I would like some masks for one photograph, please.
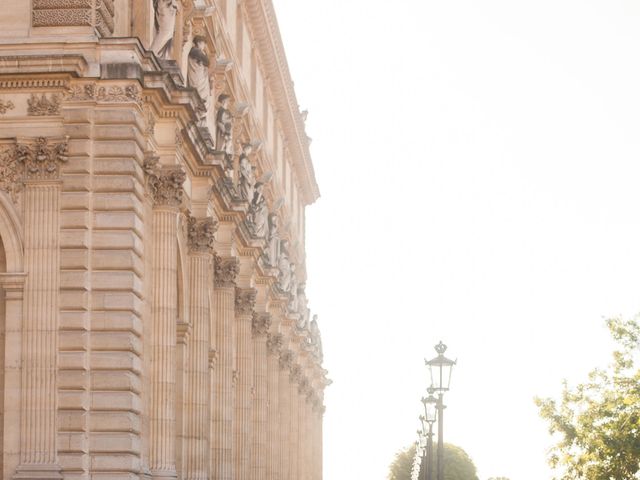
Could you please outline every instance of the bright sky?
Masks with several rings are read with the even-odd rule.
[[[574,384],[583,380],[591,368],[608,363],[611,346],[603,317],[640,312],[640,2],[633,0],[321,0],[274,0],[301,108],[310,110],[307,126],[322,198],[307,211],[309,298],[322,328],[326,367],[335,383],[326,391],[325,440],[325,476],[326,480],[384,479],[395,452],[413,441],[428,375],[422,359],[436,356],[432,346],[442,339],[449,347],[448,355],[459,360],[446,401],[445,438],[468,451],[477,466],[480,480],[500,475],[516,480],[551,479],[544,454],[552,442],[532,400],[534,396],[558,396],[563,378]]]

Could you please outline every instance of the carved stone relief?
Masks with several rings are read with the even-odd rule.
[[[32,26],[39,27],[82,26],[94,27],[103,38],[111,36],[114,30],[114,0],[33,0],[32,19]]]
[[[54,180],[59,178],[59,164],[68,161],[67,151],[68,149],[68,139],[60,143],[49,143],[48,139],[44,137],[38,137],[33,144],[16,144],[16,160],[24,165],[24,179],[28,181],[43,180]]]
[[[9,101],[5,101],[0,99],[0,114],[5,114],[9,110],[13,110],[15,107],[14,103],[10,100]]]
[[[182,185],[186,178],[185,172],[178,167],[166,167],[162,168],[155,168],[148,172],[147,182],[149,191],[155,205],[164,205],[177,207],[181,205],[184,193]]]
[[[253,315],[256,299],[257,294],[257,290],[252,288],[245,289],[241,288],[236,288],[235,303],[236,314],[241,315]]]
[[[188,219],[188,244],[191,251],[201,253],[210,253],[213,251],[214,239],[217,228],[217,223],[213,219],[209,217],[202,219],[198,219],[191,216]]]
[[[216,255],[214,261],[215,261],[214,272],[214,283],[217,288],[224,288],[235,287],[235,279],[239,272],[239,260],[234,257],[223,258]]]
[[[252,323],[252,331],[253,337],[261,337],[267,335],[272,322],[270,313],[260,313],[256,312],[253,316]]]
[[[31,94],[31,97],[27,100],[28,106],[27,112],[29,116],[41,116],[58,115],[60,112],[60,96],[54,93],[49,99],[46,94],[42,92],[42,95]]]

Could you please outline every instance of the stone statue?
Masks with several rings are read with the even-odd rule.
[[[309,316],[310,312],[307,306],[308,303],[305,290],[305,284],[300,284],[297,288],[297,306],[296,304],[298,314],[297,327],[300,330],[304,330],[308,328],[309,324]]]
[[[211,107],[211,85],[209,77],[209,68],[210,62],[205,50],[206,46],[206,38],[198,35],[193,38],[193,46],[189,52],[188,61],[188,73],[187,78],[188,86],[196,89],[204,104],[205,110],[200,120],[206,119],[206,115]]]
[[[265,257],[268,265],[272,267],[276,267],[278,261],[280,249],[279,222],[279,218],[277,214],[271,213],[268,218],[268,227],[267,244],[265,253]]]
[[[216,138],[215,149],[225,153],[225,168],[227,175],[233,172],[233,122],[233,117],[229,108],[230,96],[226,94],[221,94],[218,98],[219,107],[216,116]]]
[[[323,355],[322,342],[317,320],[317,315],[314,315],[312,320],[310,324],[310,332],[312,345],[315,347],[315,352],[318,358],[322,361]]]
[[[247,143],[243,145],[241,154],[239,158],[239,178],[238,180],[239,192],[242,199],[248,201],[252,201],[254,196],[256,182],[254,168],[249,160],[249,156],[252,151],[252,145]]]
[[[288,240],[281,240],[280,245],[280,251],[278,259],[278,266],[279,272],[277,285],[280,291],[284,293],[288,292],[290,287],[291,273],[291,264],[289,260],[288,249]]]
[[[254,189],[253,198],[247,214],[247,219],[251,232],[253,236],[262,238],[266,237],[268,225],[268,217],[269,213],[266,201],[263,195],[264,184],[260,182],[256,182]]]
[[[296,273],[296,265],[291,262],[290,270],[290,274],[289,297],[289,303],[288,307],[289,311],[298,313],[298,285]]]
[[[154,31],[155,35],[150,48],[154,52],[158,58],[167,60],[171,59],[173,43],[173,39],[175,32],[176,16],[178,8],[178,0],[153,0],[153,5],[155,14],[154,21]]]

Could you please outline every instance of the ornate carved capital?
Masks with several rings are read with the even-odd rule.
[[[24,164],[24,180],[31,181],[58,180],[59,176],[59,164],[68,161],[67,150],[68,152],[68,138],[59,143],[49,143],[48,139],[44,137],[38,137],[33,144],[27,144],[17,143],[15,150],[15,154],[18,162]]]
[[[300,382],[302,379],[302,370],[300,366],[295,364],[291,366],[290,371],[290,381],[292,384],[296,384]]]
[[[223,258],[215,255],[214,262],[214,276],[215,274],[214,283],[216,288],[228,288],[235,287],[235,279],[239,272],[239,260],[234,257]]]
[[[279,365],[282,370],[290,370],[292,366],[294,357],[292,351],[290,350],[282,350],[280,356],[279,361]]]
[[[240,288],[236,288],[235,301],[235,306],[236,314],[241,315],[253,315],[254,311],[257,293],[257,290],[252,288],[244,289]]]
[[[252,325],[252,333],[255,338],[267,336],[268,332],[271,325],[271,314],[267,313],[257,312],[253,314]]]
[[[278,355],[282,348],[283,344],[283,335],[278,333],[276,334],[268,334],[267,343],[268,352],[274,355]]]
[[[189,215],[188,222],[188,244],[191,251],[199,253],[210,253],[213,251],[214,241],[214,237],[217,230],[217,223],[210,217],[198,219]]]
[[[182,204],[183,193],[182,185],[186,178],[185,172],[176,167],[167,167],[169,168],[149,169],[148,174],[148,185],[154,204],[159,206],[161,205],[178,207]]]

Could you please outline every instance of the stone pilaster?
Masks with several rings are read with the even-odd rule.
[[[282,477],[280,470],[279,454],[281,449],[280,444],[280,423],[279,400],[279,356],[282,345],[282,334],[269,334],[267,342],[268,353],[267,364],[267,437],[266,462],[266,476],[267,480],[280,480]]]
[[[289,401],[290,405],[289,412],[290,417],[289,428],[289,442],[288,446],[289,452],[289,468],[291,480],[299,479],[299,447],[300,443],[299,432],[299,417],[300,405],[299,384],[301,377],[301,370],[299,365],[294,365],[290,372],[289,395]]]
[[[175,441],[176,435],[176,349],[177,289],[177,229],[178,211],[182,198],[182,184],[186,175],[180,170],[172,168],[159,170],[149,175],[148,182],[150,192],[154,203],[152,223],[153,246],[152,257],[151,347],[150,432],[150,469],[154,479],[177,478]]]
[[[212,332],[215,342],[217,354],[217,361],[214,373],[214,382],[210,397],[210,402],[212,407],[211,420],[212,431],[210,476],[212,480],[233,480],[232,454],[233,436],[233,392],[234,346],[233,327],[235,316],[235,279],[239,272],[239,264],[237,258],[223,258],[215,256],[215,270],[213,303],[214,307],[214,327]]]
[[[290,386],[291,382],[290,377],[290,370],[292,363],[293,356],[291,351],[287,350],[280,355],[279,388],[279,402],[278,400],[280,437],[279,444],[279,469],[282,480],[292,480],[290,468],[290,427],[292,415],[290,408]]]
[[[237,288],[235,301],[236,313],[236,355],[238,374],[238,379],[236,389],[234,427],[234,466],[235,470],[234,479],[239,480],[250,480],[250,470],[252,423],[253,361],[253,349],[251,337],[252,324],[257,291],[251,288],[247,289]]]
[[[251,462],[251,480],[266,480],[267,433],[267,361],[267,336],[271,323],[271,315],[267,313],[256,313],[253,318],[252,331],[253,338],[254,378],[253,419],[253,436]]]
[[[186,416],[185,421],[184,480],[208,480],[209,456],[209,440],[210,430],[208,421],[209,417],[209,359],[210,327],[209,290],[214,237],[216,226],[212,218],[207,218],[200,220],[190,216],[188,224],[189,264],[189,312],[192,329],[188,345],[187,377],[185,397]]]
[[[51,143],[41,136],[32,145],[18,144],[16,148],[17,159],[24,165],[24,262],[27,275],[24,292],[24,313],[22,331],[22,414],[21,418],[20,463],[13,478],[20,479],[33,479],[40,478],[53,479],[62,478],[56,450],[57,377],[60,270],[60,198],[61,184],[59,178],[60,163],[66,161],[67,142]]]

